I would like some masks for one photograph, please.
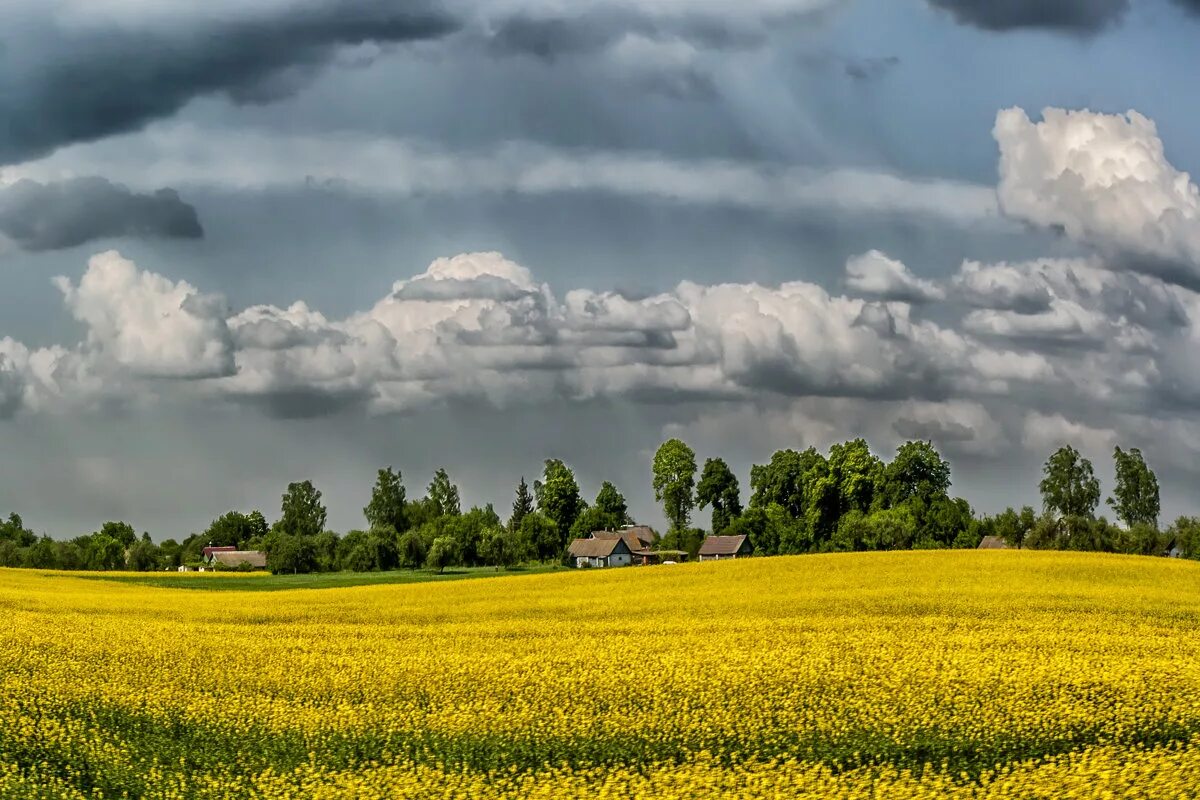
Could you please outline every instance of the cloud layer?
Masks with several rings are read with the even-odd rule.
[[[1121,21],[1129,8],[1130,0],[928,0],[932,6],[949,12],[957,22],[992,31],[1037,28],[1084,34],[1093,34]]]
[[[438,258],[365,309],[334,317],[304,302],[231,309],[223,298],[109,252],[92,258],[80,280],[56,279],[68,311],[85,332],[79,342],[41,348],[0,339],[0,414],[9,415],[190,400],[251,406],[275,417],[408,413],[455,401],[505,408],[543,402],[604,400],[782,409],[836,402],[889,436],[928,437],[965,456],[986,456],[1017,441],[1040,447],[1056,434],[1101,444],[1123,429],[1166,441],[1171,437],[1154,416],[1184,420],[1200,397],[1196,352],[1200,298],[1187,278],[1200,262],[1192,245],[1196,187],[1167,161],[1152,123],[1141,117],[1047,110],[1039,124],[1017,108],[997,115],[1001,211],[1022,223],[1062,229],[1079,254],[1008,262],[964,261],[954,274],[935,279],[876,249],[845,263],[841,294],[810,281],[701,283],[685,280],[666,292],[638,297],[591,286],[556,292],[527,268],[493,251]],[[517,174],[479,163],[479,184],[527,183],[562,191],[583,176],[612,185],[641,185],[635,171],[541,161]],[[718,189],[681,175],[671,192],[692,198],[757,197],[763,185],[738,195],[745,175],[733,169]],[[436,186],[441,167],[412,160],[414,174]],[[806,192],[776,180],[770,192]],[[1057,422],[1065,407],[1073,410],[1069,425]]]
[[[36,251],[70,248],[98,239],[131,236],[194,239],[204,235],[195,208],[182,200],[173,189],[161,189],[152,193],[138,193],[99,177],[92,177],[45,183],[23,179],[8,185],[0,184],[0,233],[25,250]]]

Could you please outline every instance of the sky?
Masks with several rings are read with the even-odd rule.
[[[905,439],[931,439],[953,463],[954,490],[982,513],[1037,502],[1040,466],[1053,449],[1070,443],[1092,459],[1108,496],[1113,446],[1141,448],[1163,487],[1164,518],[1200,511],[1200,191],[1190,174],[1200,167],[1193,75],[1200,71],[1200,3],[1195,0],[740,0],[209,0],[8,0],[0,13],[0,513],[19,512],[33,529],[68,538],[121,518],[158,539],[187,536],[227,510],[261,508],[271,519],[288,482],[310,478],[323,491],[334,530],[358,528],[377,468],[402,469],[410,496],[421,496],[436,467],[447,467],[469,505],[491,502],[506,516],[518,478],[534,479],[549,456],[569,462],[589,500],[607,479],[623,489],[638,520],[663,525],[650,486],[650,459],[663,438],[681,436],[704,458],[726,458],[749,493],[749,468],[782,447],[805,449],[863,435],[885,459]]]

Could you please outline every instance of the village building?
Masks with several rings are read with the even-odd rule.
[[[743,535],[735,536],[707,536],[701,545],[698,556],[700,561],[722,560],[748,557],[752,555],[753,549],[748,537]]]
[[[265,552],[259,551],[244,551],[219,549],[211,553],[208,559],[208,563],[213,566],[219,566],[229,568],[236,568],[244,565],[256,569],[265,569],[267,565],[267,556]]]
[[[1163,553],[1164,556],[1170,558],[1183,558],[1183,550],[1177,539],[1172,539],[1171,541],[1165,549]]]
[[[610,538],[585,538],[573,540],[569,547],[569,556],[573,565],[578,568],[586,567],[597,568],[627,566],[633,563],[632,551],[623,537],[617,536]]]
[[[234,552],[239,549],[235,546],[229,545],[231,546],[206,546],[202,548],[201,557],[205,562],[211,561],[212,555],[217,552]]]
[[[1002,537],[996,536],[984,536],[980,542],[977,549],[1010,549],[1009,545]]]

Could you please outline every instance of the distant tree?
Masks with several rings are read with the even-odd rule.
[[[594,502],[593,507],[606,516],[610,521],[610,527],[615,528],[630,524],[634,522],[629,514],[626,499],[613,483],[604,480]]]
[[[327,517],[326,507],[321,503],[322,494],[308,479],[302,482],[291,482],[282,498],[281,517],[277,524],[281,533],[294,536],[316,536],[324,531]]]
[[[131,571],[151,571],[158,567],[160,553],[159,549],[146,537],[129,547],[126,559],[126,568]]]
[[[738,480],[724,460],[717,458],[708,458],[705,463],[696,492],[697,506],[701,509],[711,506],[712,510],[711,530],[713,534],[720,534],[728,528],[731,522],[742,514]]]
[[[605,512],[595,506],[589,506],[579,514],[571,528],[567,538],[571,539],[580,538],[589,538],[593,532],[614,530],[622,526],[621,519]]]
[[[896,507],[876,510],[866,517],[866,537],[863,542],[867,550],[884,550],[907,549],[912,547],[917,535],[918,523],[910,508],[905,505]]]
[[[10,513],[6,522],[0,519],[0,541],[7,541],[19,548],[30,547],[37,541],[37,537],[32,530],[26,528],[21,517],[15,513]]]
[[[1046,511],[1055,513],[1064,521],[1065,535],[1068,541],[1080,526],[1080,521],[1091,520],[1100,498],[1099,484],[1089,460],[1083,457],[1072,446],[1064,446],[1051,455],[1043,469],[1044,478],[1039,485]]]
[[[1156,526],[1144,523],[1137,523],[1124,529],[1119,529],[1114,532],[1113,541],[1117,552],[1134,555],[1161,555],[1166,549],[1169,544],[1169,538],[1167,534],[1159,532]]]
[[[733,519],[723,531],[723,535],[744,535],[749,537],[752,546],[758,555],[776,555],[779,551],[779,539],[774,530],[768,528],[767,511],[760,507],[752,507],[747,509],[739,516]]]
[[[629,516],[625,499],[612,483],[604,481],[598,494],[594,505],[585,507],[575,520],[569,534],[569,538],[586,538],[596,531],[617,530],[633,522]]]
[[[784,509],[789,516],[803,523],[807,538],[811,537],[814,546],[828,539],[836,526],[840,511],[840,500],[837,483],[830,470],[828,460],[813,447],[803,451],[781,450],[774,453],[769,464],[752,466],[750,507],[765,508],[774,503]]]
[[[428,488],[427,498],[437,516],[455,516],[461,513],[460,504],[460,497],[458,487],[452,483],[447,472],[444,468],[439,468],[435,473],[434,477]]]
[[[118,542],[123,549],[132,546],[137,539],[136,533],[133,527],[129,524],[125,522],[107,522],[102,525],[100,530],[96,535],[108,536]]]
[[[483,532],[480,548],[481,559],[484,564],[500,568],[509,568],[533,558],[533,547],[520,531],[498,526],[492,526]]]
[[[248,515],[235,511],[230,511],[214,520],[201,536],[205,546],[242,546],[257,537],[261,538],[266,532],[265,520],[259,512],[253,512]]]
[[[804,515],[805,509],[804,482],[805,466],[801,453],[791,449],[775,451],[767,465],[753,465],[751,471],[751,490],[750,507],[764,509],[772,503],[778,504],[792,516],[798,518]],[[823,463],[825,458],[813,450],[809,450]]]
[[[447,517],[440,534],[454,538],[456,545],[456,552],[461,563],[470,566],[481,564],[479,549],[485,531],[500,526],[500,519],[490,504],[484,508],[474,507],[464,514]]]
[[[459,558],[457,544],[454,538],[449,536],[443,536],[435,539],[430,546],[427,557],[426,565],[430,568],[442,573],[446,567],[457,563]]]
[[[89,548],[89,568],[99,570],[121,570],[125,565],[124,551],[125,546],[118,540],[111,535],[101,532],[97,532],[90,537]],[[48,540],[48,536],[43,538]],[[50,568],[51,564],[45,568]]]
[[[512,512],[508,522],[508,528],[515,531],[520,529],[523,519],[535,509],[532,495],[523,475],[516,490],[515,497],[512,508]]]
[[[377,479],[372,491],[369,504],[362,510],[370,528],[391,528],[398,532],[406,530],[406,492],[400,471],[393,470],[391,466],[378,470]]]
[[[1018,547],[1023,546],[1024,539],[1029,535],[1037,524],[1038,518],[1036,513],[1033,507],[1028,505],[1022,507],[1019,517],[1020,532],[1021,540],[1017,544]]]
[[[1184,558],[1193,559],[1200,559],[1200,517],[1192,517],[1180,516],[1167,530],[1164,537],[1167,545],[1174,544],[1179,548]]]
[[[687,528],[695,501],[694,495],[696,464],[694,451],[681,440],[674,438],[663,443],[656,452],[652,463],[653,485],[656,500],[663,503],[665,513],[673,529],[682,530]]]
[[[549,557],[555,558],[565,545],[572,527],[586,506],[580,495],[579,487],[573,472],[559,459],[549,459],[545,461],[542,481],[535,481],[534,490],[539,512],[555,524],[557,532],[557,544],[554,555]],[[539,553],[545,552],[539,545]]]
[[[532,512],[524,517],[518,531],[531,545],[538,560],[545,561],[557,561],[563,553],[565,543],[560,538],[557,524],[547,516],[539,512]]]
[[[945,460],[929,441],[908,441],[899,447],[893,460],[883,469],[881,499],[886,506],[896,506],[916,498],[929,506],[936,498],[947,496],[951,483],[951,470],[949,462]]]
[[[398,559],[398,566],[405,569],[416,569],[424,565],[427,555],[427,550],[424,540],[415,530],[409,530],[400,536],[397,543]]]
[[[272,548],[268,553],[268,569],[274,574],[306,574],[316,571],[318,565],[313,539],[315,535],[299,535],[284,533],[278,536]]]
[[[836,485],[840,512],[856,510],[866,513],[871,508],[878,485],[882,482],[884,469],[882,461],[872,453],[866,441],[860,438],[840,444],[835,444],[831,447],[828,462],[830,473]]]
[[[1124,452],[1118,445],[1113,452],[1116,484],[1113,495],[1106,500],[1117,516],[1129,529],[1139,525],[1157,528],[1160,507],[1159,485],[1154,473],[1147,465],[1140,450],[1136,447]]]
[[[993,530],[995,535],[1001,538],[1011,547],[1020,547],[1026,532],[1022,529],[1020,515],[1011,506],[993,518]]]
[[[260,539],[266,536],[269,531],[269,526],[262,512],[256,509],[250,512],[247,516],[251,535],[250,539]]]

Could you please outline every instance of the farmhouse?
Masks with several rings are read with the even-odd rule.
[[[980,542],[977,549],[1010,549],[1008,544],[1002,537],[996,536],[984,536]]]
[[[201,551],[202,559],[206,562],[212,562],[212,554],[219,552],[236,552],[238,548],[235,546],[204,546]]]
[[[237,567],[244,565],[257,569],[265,569],[267,565],[267,556],[265,552],[256,551],[219,550],[211,554],[208,563],[214,566]]]
[[[605,540],[616,539],[622,539],[633,554],[642,550],[647,550],[653,545],[655,538],[651,530],[646,526],[625,528],[618,531],[593,531],[590,536],[591,539]]]
[[[578,568],[583,567],[601,568],[606,567],[627,566],[631,564],[633,558],[632,551],[623,537],[618,536],[611,538],[592,538],[576,539],[571,542],[568,552],[574,566]]]
[[[749,557],[752,553],[753,549],[748,537],[744,535],[737,536],[707,536],[699,549],[699,561],[720,560]]]

